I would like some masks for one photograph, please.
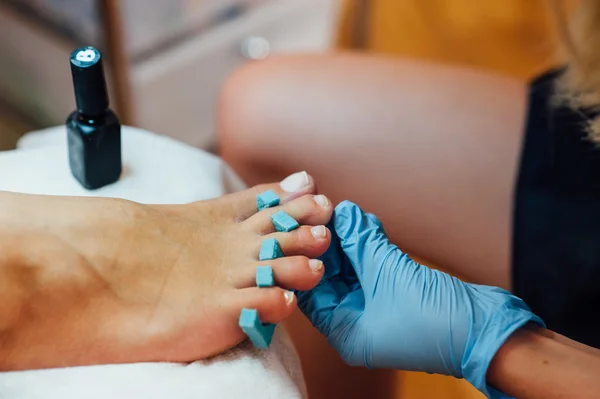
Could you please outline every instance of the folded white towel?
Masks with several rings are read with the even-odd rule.
[[[4,373],[0,373],[0,399],[89,399],[129,399],[133,398],[156,399],[238,398],[303,398],[307,396],[299,359],[285,331],[279,326],[270,348],[264,351],[256,350],[247,342],[215,358],[186,365],[159,363],[96,366]],[[0,152],[0,190],[39,194],[118,197],[145,203],[185,203],[215,197],[244,188],[243,183],[219,158],[171,139],[134,128],[123,128],[123,160],[126,172],[122,180],[115,184],[92,192],[83,189],[71,175],[68,164],[65,127],[58,127],[26,135],[20,142],[18,151]]]

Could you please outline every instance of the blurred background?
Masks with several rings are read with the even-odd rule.
[[[336,0],[0,0],[0,96],[3,100],[2,119],[12,119],[1,124],[2,148],[14,143],[15,135],[31,126],[60,125],[74,108],[73,92],[68,61],[69,53],[80,45],[93,45],[104,51],[113,107],[124,123],[168,135],[195,146],[210,150],[214,144],[214,112],[219,88],[227,76],[242,63],[288,52],[322,52],[334,47],[341,2]]]
[[[214,130],[215,112],[220,87],[231,72],[245,62],[258,62],[275,54],[299,52],[325,52],[343,49],[415,57],[494,70],[527,80],[555,63],[556,34],[545,0],[511,0],[493,1],[471,0],[0,0],[0,151],[13,148],[19,136],[30,130],[64,123],[74,104],[68,56],[79,45],[93,45],[104,51],[112,103],[123,123],[144,128],[210,151],[216,151]],[[465,383],[448,378],[418,374],[347,369],[329,353],[317,353],[309,341],[291,331],[303,359],[309,390],[312,398],[448,398],[465,399],[481,397]],[[564,0],[566,10],[572,9],[577,0]]]

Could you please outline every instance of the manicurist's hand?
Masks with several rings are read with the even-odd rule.
[[[531,312],[524,302],[502,289],[465,283],[447,274],[418,264],[388,240],[380,223],[374,215],[364,213],[358,206],[350,202],[343,202],[336,209],[329,226],[332,231],[332,245],[322,258],[326,271],[323,280],[313,290],[299,294],[299,306],[349,365],[419,371],[443,374],[466,379],[490,398],[500,394],[486,385],[486,374],[489,366],[497,351],[514,332],[529,323],[544,324],[541,320]]]

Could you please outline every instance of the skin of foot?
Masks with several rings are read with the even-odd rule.
[[[330,231],[324,227],[331,217],[334,207],[325,196],[317,195],[313,179],[305,171],[291,176],[279,183],[264,185],[216,199],[181,205],[145,205],[119,199],[43,196],[0,192],[0,369],[4,371],[88,365],[162,361],[189,362],[216,355],[240,343],[245,337],[237,323],[242,308],[255,308],[264,323],[279,323],[292,314],[297,305],[293,290],[309,290],[323,277],[323,263],[315,259],[325,252],[330,242]],[[269,261],[257,261],[261,243],[266,238],[277,238],[286,257]],[[302,225],[292,232],[276,232],[269,216],[282,209]],[[272,265],[277,287],[257,289],[255,281],[256,266]],[[255,195],[270,189],[282,199],[279,206],[257,212]]]

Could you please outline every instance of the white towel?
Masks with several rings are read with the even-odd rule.
[[[95,366],[19,372],[0,373],[0,399],[106,399],[129,399],[133,398],[156,399],[243,398],[307,398],[305,385],[298,357],[288,336],[279,326],[268,351],[255,350],[248,341],[216,358],[185,365],[161,363]],[[69,173],[65,126],[29,134],[20,141],[17,151],[0,152],[0,190],[39,194],[118,197],[144,203],[184,203],[211,198],[244,188],[243,183],[219,158],[171,139],[134,128],[123,128],[123,160],[126,172],[122,180],[115,184],[92,192],[83,189]]]

